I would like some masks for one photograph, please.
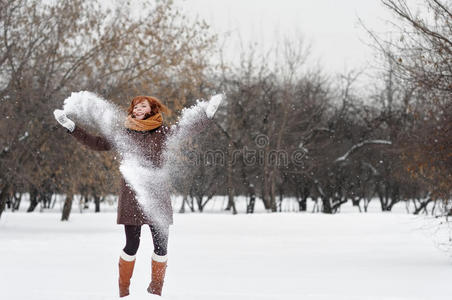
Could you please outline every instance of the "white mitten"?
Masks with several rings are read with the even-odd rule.
[[[75,128],[75,123],[67,117],[64,111],[59,109],[55,109],[53,113],[55,118],[59,124],[66,128],[67,129],[71,132],[73,132]]]
[[[214,115],[222,101],[224,97],[224,95],[222,94],[218,94],[211,97],[205,110],[206,112],[207,117],[211,119]]]

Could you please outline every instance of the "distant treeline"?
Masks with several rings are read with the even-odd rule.
[[[452,9],[450,2],[424,0],[424,12],[416,17],[404,0],[382,0],[383,4],[393,13],[398,32],[394,40],[379,37],[363,25],[379,54],[375,61],[374,79],[364,88],[357,84],[362,72],[354,71],[338,76],[329,76],[320,68],[309,66],[309,46],[301,39],[279,44],[265,56],[251,49],[240,54],[240,64],[214,63],[209,59],[217,54],[218,42],[203,22],[189,21],[173,4],[160,2],[143,8],[142,18],[131,18],[126,5],[110,11],[104,10],[94,1],[65,1],[47,5],[31,0],[16,0],[3,3],[0,10],[0,110],[0,216],[7,204],[14,211],[21,193],[30,193],[30,212],[40,203],[49,205],[52,194],[67,194],[62,220],[68,218],[74,195],[79,194],[98,205],[107,194],[117,193],[119,174],[116,154],[92,152],[76,143],[53,119],[52,111],[73,91],[90,90],[125,107],[134,95],[150,94],[160,98],[173,111],[164,121],[172,124],[182,108],[218,92],[225,92],[227,99],[215,116],[215,124],[187,142],[178,178],[173,177],[174,192],[184,196],[183,206],[177,209],[182,212],[186,209],[201,211],[214,195],[229,195],[227,209],[237,214],[234,197],[241,194],[248,197],[247,213],[253,213],[257,198],[270,211],[279,211],[283,197],[296,197],[300,211],[306,211],[308,198],[317,199],[322,213],[336,213],[344,203],[351,202],[365,211],[371,199],[378,197],[383,211],[389,211],[399,201],[413,201],[416,213],[427,212],[449,216],[452,185]],[[430,203],[434,209],[425,210]]]

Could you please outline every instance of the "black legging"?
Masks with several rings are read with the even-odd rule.
[[[132,256],[136,254],[140,244],[141,226],[129,225],[124,225],[125,232],[126,236],[126,245],[123,249],[125,253]],[[167,250],[169,229],[168,227],[164,228],[158,228],[154,226],[149,225],[151,232],[154,246],[154,250],[155,254],[162,256],[167,254]]]

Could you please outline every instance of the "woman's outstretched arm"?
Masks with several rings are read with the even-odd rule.
[[[61,125],[67,129],[69,133],[77,139],[77,141],[85,145],[91,149],[97,151],[107,151],[111,150],[112,146],[105,138],[98,136],[94,136],[88,133],[80,127],[76,126],[74,122],[67,117],[63,110],[55,110],[54,113],[55,118],[58,122]]]
[[[100,136],[94,136],[88,133],[83,129],[77,126],[75,126],[74,131],[70,132],[70,134],[76,138],[78,142],[79,142],[85,145],[91,149],[97,151],[108,151],[112,149],[112,147],[110,143],[104,138]]]

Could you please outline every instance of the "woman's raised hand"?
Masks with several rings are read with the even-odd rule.
[[[59,124],[66,128],[67,129],[71,132],[73,132],[75,128],[75,123],[67,117],[64,111],[59,109],[55,109],[53,113],[55,118]]]

